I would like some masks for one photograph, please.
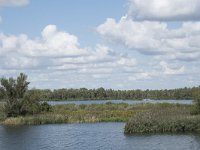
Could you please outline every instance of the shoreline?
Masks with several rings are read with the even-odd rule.
[[[190,114],[190,111],[193,105],[168,104],[167,104],[166,103],[162,104],[140,104],[136,105],[122,104],[103,104],[81,105],[70,104],[53,106],[51,112],[45,112],[32,116],[31,115],[27,116],[21,116],[13,118],[2,118],[0,124],[1,125],[15,126],[22,125],[33,125],[52,124],[87,123],[115,122],[121,122],[126,123],[124,132],[127,134],[148,133],[155,133],[163,131],[163,133],[169,132],[171,133],[176,132],[199,131],[200,127],[200,115],[195,116]],[[136,131],[135,125],[143,127],[145,129],[141,130],[138,127]],[[180,130],[179,126],[184,126],[184,130]],[[138,117],[138,114],[143,115]],[[166,119],[168,121],[162,121]],[[191,118],[193,119],[186,119]]]
[[[117,104],[111,103],[107,104],[101,104],[81,105],[69,104],[52,106],[52,112],[43,112],[39,114],[32,116],[32,115],[7,118],[1,118],[0,126],[1,125],[15,126],[22,125],[30,125],[53,124],[90,123],[113,122],[121,122],[126,123],[124,133],[128,134],[147,133],[168,133],[187,132],[200,131],[200,115],[191,115],[191,110],[195,105],[173,104],[162,103],[158,104],[139,104],[133,105],[122,103]]]

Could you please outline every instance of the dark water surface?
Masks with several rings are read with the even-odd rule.
[[[72,124],[50,125],[26,126],[11,127],[5,126],[0,126],[0,150],[102,150],[165,150],[200,150],[200,135],[194,134],[187,134],[171,135],[167,134],[157,135],[124,135],[123,130],[125,123],[94,123],[92,124]]]
[[[66,101],[48,101],[49,104],[53,105],[70,104],[78,104],[76,105],[84,104],[88,105],[89,104],[104,104],[108,102],[116,103],[120,103],[135,104],[145,104],[149,103],[153,104],[162,103],[167,103],[184,104],[192,104],[192,100],[152,100],[146,99],[148,100],[84,100],[68,101],[70,100]]]

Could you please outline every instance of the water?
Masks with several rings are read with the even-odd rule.
[[[76,105],[84,104],[88,105],[89,104],[104,104],[108,102],[116,103],[120,103],[135,104],[144,104],[149,103],[153,104],[162,103],[166,103],[183,104],[192,104],[192,100],[152,100],[146,99],[148,100],[84,100],[68,101],[48,101],[49,104],[52,105],[70,104],[78,104]]]
[[[156,135],[134,135],[130,136],[123,133],[124,123],[94,123],[92,124],[72,124],[50,125],[26,126],[18,126],[12,127],[4,126],[0,126],[0,150],[102,150],[100,149],[107,150],[200,150],[200,135],[196,134],[186,134],[172,135],[168,134]]]

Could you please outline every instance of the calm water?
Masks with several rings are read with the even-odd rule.
[[[169,103],[186,104],[192,104],[192,100],[78,100],[76,101],[48,101],[48,103],[52,105],[69,104],[78,104],[76,105],[85,104],[104,104],[108,102],[116,103],[120,103],[135,104],[143,104],[150,103],[154,104],[159,103]]]
[[[136,135],[128,136],[123,134],[124,123],[97,123],[95,124],[73,124],[51,125],[28,126],[8,127],[4,126],[0,126],[0,150],[102,150],[100,149],[107,150],[200,150],[200,135],[191,134],[171,135]]]

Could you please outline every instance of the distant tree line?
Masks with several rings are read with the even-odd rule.
[[[101,87],[102,88],[94,89],[88,89],[84,88],[76,89],[57,89],[53,90],[45,89],[35,89],[29,90],[29,92],[31,91],[38,94],[41,101],[42,100],[109,100],[120,99],[125,100],[123,99],[134,100],[149,99],[153,99],[157,100],[162,99],[168,100],[169,99],[179,100],[183,99],[186,100],[193,99],[193,93],[200,93],[200,87],[186,88],[173,89],[167,90],[168,89],[162,90],[138,90],[140,89],[134,90],[121,90],[105,89]],[[3,99],[4,97],[2,93],[0,93],[0,99]]]

